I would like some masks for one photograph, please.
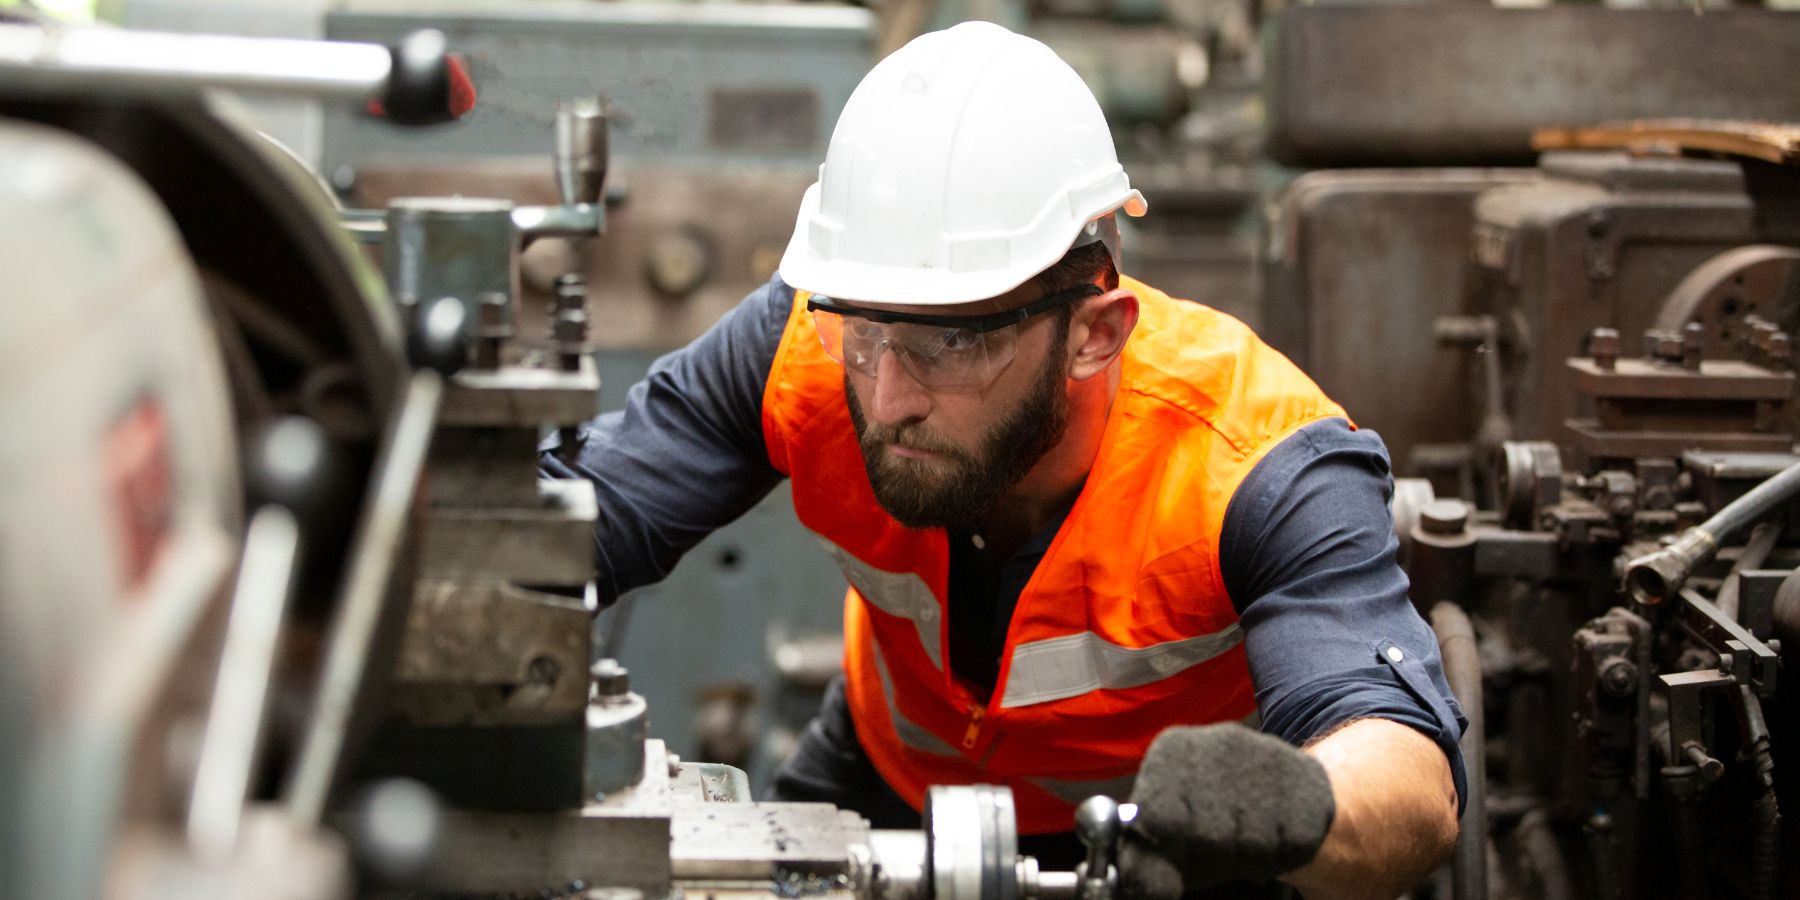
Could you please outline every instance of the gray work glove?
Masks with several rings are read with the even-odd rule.
[[[1167,729],[1153,741],[1141,766],[1131,796],[1139,812],[1122,834],[1118,866],[1122,895],[1129,900],[1177,900],[1200,889],[1227,882],[1267,880],[1306,864],[1317,854],[1333,820],[1336,806],[1325,770],[1315,759],[1282,740],[1232,723]]]

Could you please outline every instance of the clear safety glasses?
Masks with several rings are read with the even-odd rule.
[[[1019,324],[1063,305],[1105,293],[1096,285],[1088,284],[1066,291],[1055,293],[1019,309],[982,316],[965,317],[879,311],[840,305],[826,296],[813,295],[807,305],[828,356],[859,374],[875,378],[881,350],[891,350],[913,378],[928,387],[965,387],[985,385],[994,379],[1015,357]]]

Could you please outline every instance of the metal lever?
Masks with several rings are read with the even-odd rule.
[[[604,208],[602,201],[608,164],[608,123],[596,100],[587,100],[557,111],[553,159],[561,206],[520,206],[513,211],[513,224],[526,241],[543,236],[579,237],[596,235],[604,229]]]
[[[341,527],[354,508],[343,463],[320,426],[308,419],[291,416],[266,425],[251,439],[246,467],[248,493],[258,505],[246,531],[243,554],[226,627],[225,640],[188,812],[187,833],[193,849],[205,859],[222,860],[232,856],[255,774],[264,727],[273,698],[284,615],[299,581],[308,537]]]
[[[1075,812],[1076,834],[1088,850],[1087,859],[1077,867],[1078,900],[1110,900],[1117,886],[1118,872],[1115,864],[1119,838],[1125,824],[1136,816],[1136,804],[1122,805],[1105,795],[1096,795],[1082,802]]]
[[[557,111],[555,134],[554,159],[560,198],[563,205],[594,204],[601,200],[608,163],[608,123],[596,100],[587,100]]]
[[[454,119],[464,111],[453,107],[449,61],[442,34],[432,31],[415,32],[393,48],[366,43],[131,31],[110,28],[54,25],[0,25],[0,77],[10,82],[68,88],[96,88],[139,96],[172,94],[184,96],[209,87],[268,94],[379,100],[388,111],[389,120],[401,124],[430,124]]]

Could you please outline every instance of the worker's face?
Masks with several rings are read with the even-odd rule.
[[[873,377],[846,368],[847,399],[873,489],[884,509],[907,526],[974,529],[993,504],[1062,439],[1070,416],[1066,384],[1068,316],[1052,311],[1019,325],[1017,354],[988,385],[939,390],[920,384],[892,351],[879,353]],[[1023,287],[999,298],[955,307],[945,313],[976,315],[1023,307],[1041,296],[1035,288]]]

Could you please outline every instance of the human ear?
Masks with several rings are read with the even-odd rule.
[[[1117,288],[1087,302],[1076,313],[1076,319],[1070,331],[1072,356],[1068,372],[1071,380],[1084,380],[1107,370],[1122,352],[1139,316],[1139,300],[1129,288]]]

